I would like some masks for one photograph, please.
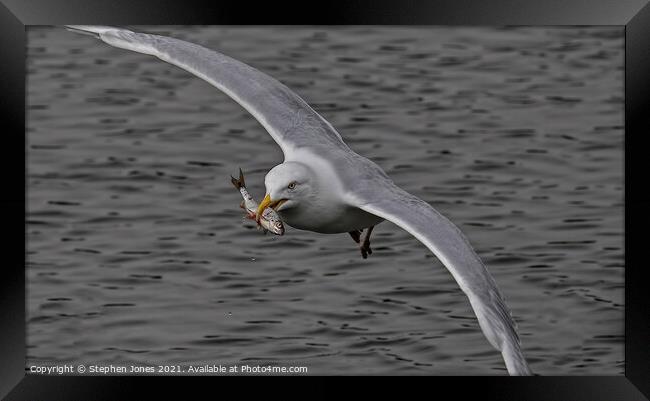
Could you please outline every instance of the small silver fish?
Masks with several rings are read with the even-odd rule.
[[[246,211],[247,215],[246,217],[255,221],[258,207],[258,204],[253,198],[247,190],[245,186],[244,176],[241,168],[239,171],[239,180],[231,176],[231,181],[236,188],[238,189],[244,199],[241,204],[240,207]],[[269,207],[264,210],[260,219],[259,224],[265,232],[269,231],[277,235],[284,235],[284,226],[279,216],[273,209]]]

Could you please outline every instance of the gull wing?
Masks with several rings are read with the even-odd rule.
[[[473,249],[466,238],[456,226],[427,203],[386,180],[376,186],[364,188],[359,192],[350,195],[350,204],[394,223],[410,233],[431,250],[449,271],[467,296],[476,315],[481,328],[491,345],[501,352],[510,375],[532,375],[522,352],[515,324],[494,280]]]
[[[67,25],[69,30],[92,35],[113,46],[158,57],[162,60],[179,67],[205,80],[226,94],[246,109],[266,129],[281,148],[286,159],[295,148],[309,147],[317,151],[324,146],[331,152],[333,148],[348,149],[337,131],[302,99],[282,83],[248,65],[222,54],[199,45],[168,37],[134,32],[125,29],[103,26]]]

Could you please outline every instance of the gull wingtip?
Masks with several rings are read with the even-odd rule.
[[[66,30],[77,33],[84,34],[96,37],[100,37],[100,35],[109,31],[119,30],[120,28],[108,26],[92,25],[65,25],[63,26]]]

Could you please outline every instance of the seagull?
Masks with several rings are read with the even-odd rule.
[[[135,32],[121,28],[102,26],[68,25],[68,30],[91,35],[112,46],[153,56],[183,69],[210,83],[242,106],[265,128],[282,150],[285,160],[270,170],[265,177],[266,194],[257,211],[258,218],[266,208],[273,208],[288,225],[298,229],[328,234],[347,233],[357,242],[364,258],[371,254],[370,236],[375,225],[387,220],[407,231],[427,247],[449,271],[467,297],[488,342],[501,353],[509,375],[533,375],[522,352],[516,325],[495,281],[460,229],[426,202],[398,187],[378,165],[350,149],[335,128],[294,92],[277,80],[246,64],[218,52],[193,43],[169,37]]]

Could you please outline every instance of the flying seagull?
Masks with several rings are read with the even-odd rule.
[[[244,63],[199,45],[168,37],[134,32],[116,27],[69,25],[67,29],[92,35],[113,46],[158,57],[207,81],[244,107],[271,135],[283,152],[284,162],[271,169],[265,177],[266,195],[258,208],[258,216],[268,207],[275,209],[286,223],[295,228],[322,233],[349,233],[359,245],[364,258],[371,252],[369,240],[373,227],[384,220],[389,220],[414,236],[433,252],[449,271],[467,296],[485,336],[492,346],[501,352],[509,375],[532,375],[523,354],[515,323],[494,280],[466,238],[456,226],[427,203],[397,186],[377,164],[351,150],[334,127],[284,84]]]

